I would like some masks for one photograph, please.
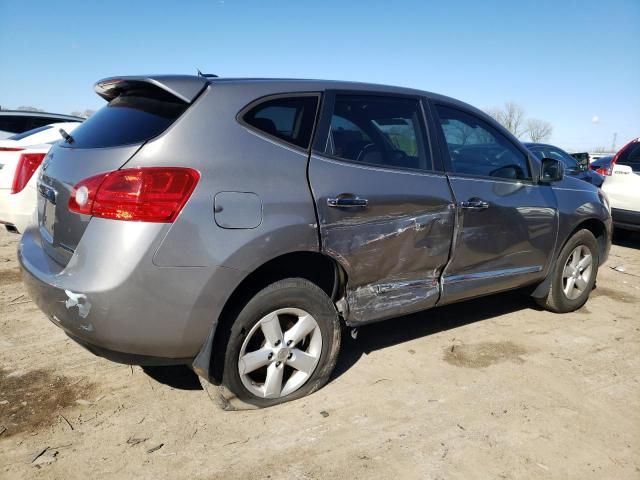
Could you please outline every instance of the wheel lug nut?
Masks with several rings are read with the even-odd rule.
[[[292,340],[288,340],[286,345],[289,346],[292,344]]]
[[[281,342],[282,341],[278,340],[275,342],[275,346],[279,346]]]
[[[281,362],[279,361],[277,362],[276,363],[276,367],[279,367],[281,364]]]
[[[289,353],[287,359],[291,359],[293,357],[293,353]]]
[[[273,357],[273,354],[272,352],[268,354],[268,358],[270,361]]]

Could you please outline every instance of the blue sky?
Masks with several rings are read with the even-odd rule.
[[[511,99],[524,106],[528,116],[550,121],[554,125],[553,142],[565,148],[582,150],[600,146],[611,147],[613,132],[618,134],[617,146],[640,134],[640,0],[556,1],[372,1],[265,1],[233,0],[189,1],[36,1],[0,0],[0,105],[5,108],[29,105],[60,113],[101,107],[102,101],[92,91],[93,82],[106,76],[143,73],[194,73],[196,69],[225,76],[324,78],[367,81],[413,87],[453,96],[481,108],[497,106]]]

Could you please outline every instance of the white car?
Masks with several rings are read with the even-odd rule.
[[[81,124],[77,122],[66,122],[52,124],[34,129],[14,136],[6,140],[0,140],[0,225],[4,225],[8,231],[21,234],[32,221],[36,209],[37,201],[36,184],[41,163],[53,144],[62,139],[60,128],[69,133]]]
[[[618,152],[605,170],[605,178],[602,188],[609,198],[614,226],[620,230],[635,231],[640,231],[640,137],[631,141]]]

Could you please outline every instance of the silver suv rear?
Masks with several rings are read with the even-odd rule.
[[[97,82],[95,91],[109,102],[46,156],[39,181],[39,225],[26,231],[18,248],[26,285],[41,309],[73,339],[98,355],[122,362],[140,364],[187,364],[208,381],[223,385],[241,401],[263,407],[309,394],[327,382],[337,359],[343,324],[352,327],[503,290],[527,287],[543,306],[558,313],[573,310],[585,304],[610,245],[611,220],[607,204],[594,186],[563,175],[562,164],[550,159],[537,160],[518,141],[485,114],[457,100],[421,91],[357,83],[298,80],[220,79],[187,76],[115,77]]]

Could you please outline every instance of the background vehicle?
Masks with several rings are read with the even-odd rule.
[[[552,145],[539,143],[523,143],[527,148],[536,155],[538,159],[547,158],[555,159],[561,161],[565,167],[565,173],[585,181],[599,187],[603,184],[603,177],[598,173],[589,169],[588,165],[580,163],[577,159],[563,150]]]
[[[59,131],[61,128],[70,134],[80,123],[78,122],[66,122],[43,126],[21,134],[16,134],[9,139],[0,141],[0,222],[9,232],[20,233],[24,232],[28,224],[33,221],[37,202],[36,186],[40,165],[50,148],[52,144],[62,139]]]
[[[584,166],[588,166],[591,160],[590,155],[588,152],[574,152],[576,153],[571,153],[570,156],[571,156],[577,160],[578,164]]]
[[[616,228],[626,231],[640,231],[640,138],[636,138],[623,147],[613,158],[606,168],[602,167],[605,173],[605,179],[602,189],[607,195],[611,205],[613,222]]]
[[[118,361],[141,364],[187,363],[204,379],[225,385],[239,400],[263,407],[310,394],[327,382],[338,356],[342,323],[352,327],[500,291],[530,286],[534,297],[547,309],[561,313],[585,304],[610,245],[611,218],[597,187],[564,175],[560,160],[537,160],[519,141],[483,112],[451,98],[416,90],[356,83],[306,80],[217,79],[187,76],[139,76],[104,79],[96,84],[96,92],[110,102],[73,132],[74,141],[53,146],[39,180],[38,225],[25,230],[18,252],[26,287],[39,307],[69,336],[93,352]]]
[[[605,156],[593,161],[589,166],[590,169],[595,171],[603,176],[607,174],[606,173],[614,156]]]
[[[8,138],[13,135],[25,132],[40,127],[54,123],[67,122],[83,122],[84,118],[69,115],[41,112],[26,111],[0,110],[0,140]]]

